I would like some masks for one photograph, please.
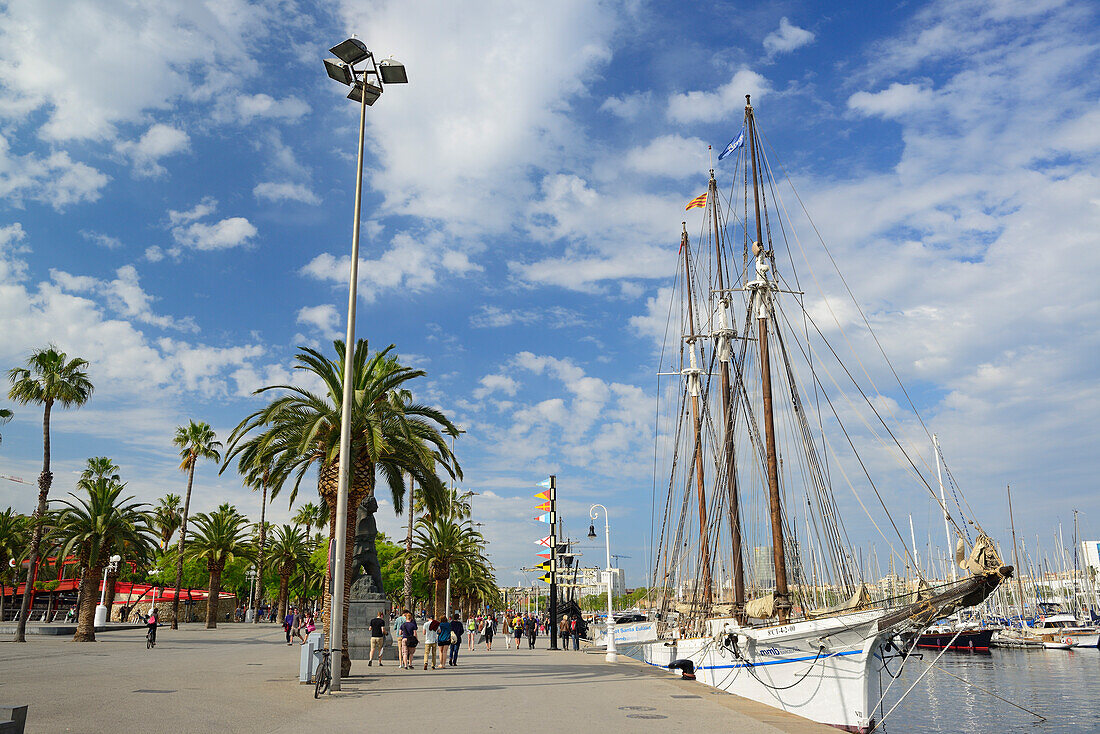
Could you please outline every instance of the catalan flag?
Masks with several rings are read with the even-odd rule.
[[[704,193],[694,198],[686,205],[685,210],[690,210],[694,208],[702,208],[706,206],[708,193],[704,192]]]

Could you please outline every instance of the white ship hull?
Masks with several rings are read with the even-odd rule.
[[[853,732],[870,732],[882,694],[879,683],[884,650],[893,633],[877,630],[882,611],[865,611],[824,619],[763,628],[739,628],[733,619],[708,620],[708,628],[717,636],[623,645],[620,652],[662,669],[678,658],[693,661],[698,682],[805,718]],[[723,628],[736,635],[736,647],[723,643]],[[896,675],[900,660],[891,665],[891,674]]]

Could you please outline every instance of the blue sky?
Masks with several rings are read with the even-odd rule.
[[[740,129],[744,94],[753,93],[761,128],[793,179],[929,425],[939,433],[955,475],[995,535],[1006,527],[1002,487],[1011,481],[1026,535],[1047,538],[1078,507],[1086,530],[1100,532],[1094,498],[1097,392],[1100,122],[1097,13],[1091,3],[1005,0],[916,3],[708,3],[687,7],[645,2],[335,2],[326,12],[289,0],[177,3],[71,2],[63,15],[49,3],[13,0],[0,13],[0,363],[5,370],[48,341],[89,359],[97,393],[89,406],[54,417],[55,496],[64,495],[86,456],[115,457],[134,492],[147,500],[184,487],[170,443],[174,427],[190,418],[208,420],[223,436],[256,405],[251,389],[287,379],[297,345],[325,345],[342,332],[351,226],[357,111],[319,63],[329,46],[355,32],[377,53],[406,63],[411,84],[392,88],[369,111],[358,332],[378,348],[394,342],[406,361],[429,372],[418,394],[448,411],[468,432],[457,447],[503,583],[518,582],[542,529],[529,506],[534,484],[551,471],[559,474],[568,531],[583,536],[592,501],[611,508],[615,551],[627,554],[628,585],[640,583],[650,513],[656,324],[667,307],[685,201],[706,189],[707,143],[720,149]],[[0,473],[35,480],[40,464],[40,413],[19,407],[0,447]],[[196,476],[196,510],[229,498],[249,512],[258,501],[211,465]],[[923,536],[936,527],[932,504],[897,490]],[[0,504],[31,510],[33,488],[0,479]],[[398,522],[383,507],[381,526],[398,533]],[[270,515],[286,519],[286,500],[278,499]]]

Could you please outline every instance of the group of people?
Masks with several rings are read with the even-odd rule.
[[[302,612],[295,606],[290,606],[283,621],[286,642],[288,646],[293,644],[292,638],[300,641],[300,646],[305,644],[309,634],[316,630],[316,622],[314,612],[310,610]]]
[[[445,614],[439,620],[429,613],[424,623],[423,638],[424,652],[423,669],[427,670],[430,664],[432,670],[450,667],[456,668],[463,635],[466,630],[459,613],[454,612],[449,619]],[[415,652],[420,643],[418,631],[419,627],[410,610],[405,608],[402,613],[403,621],[398,628],[398,646],[400,665],[403,669],[412,670],[415,664]],[[378,665],[382,665],[382,649],[384,641],[384,612],[380,611],[376,619],[371,622],[372,635],[370,658],[367,665],[372,665],[377,654]]]

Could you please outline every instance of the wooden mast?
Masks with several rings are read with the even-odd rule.
[[[753,297],[757,307],[757,317],[767,461],[768,483],[775,579],[775,603],[776,615],[781,623],[787,620],[791,606],[787,583],[782,518],[774,424],[767,327],[771,295],[767,275],[767,253],[763,244],[754,117],[750,99],[750,95],[746,95],[746,119],[752,166],[757,243],[754,247],[754,253],[757,257],[757,283]]]
[[[744,581],[742,541],[739,511],[739,495],[736,480],[736,463],[734,449],[734,432],[729,365],[731,345],[730,338],[731,334],[726,321],[729,298],[725,290],[721,247],[716,179],[711,168],[708,190],[708,197],[711,203],[719,297],[719,331],[717,348],[720,365],[720,382],[724,421],[724,452],[728,501],[728,514],[732,551],[732,567],[734,599],[732,616],[744,623],[745,585]]]
[[[1019,560],[1017,552],[1017,543],[1012,509],[1010,485],[1006,485],[1006,489],[1013,543],[1013,559],[1017,570],[1016,579],[1018,590],[1020,606],[1020,616],[1022,621],[1025,612],[1025,606],[1023,588],[1020,578],[1021,574]]]
[[[681,247],[684,257],[686,294],[689,322],[689,333],[686,338],[689,346],[690,362],[688,374],[694,429],[694,445],[693,462],[695,466],[700,538],[700,582],[703,588],[703,604],[707,609],[712,605],[711,575],[711,564],[708,533],[703,458],[701,442],[701,417],[699,407],[700,377],[701,371],[697,364],[694,348],[696,337],[692,300],[689,248],[689,241],[685,223],[681,223],[683,227]]]

